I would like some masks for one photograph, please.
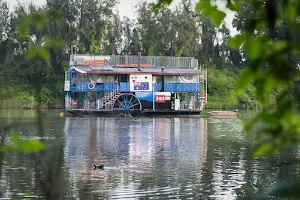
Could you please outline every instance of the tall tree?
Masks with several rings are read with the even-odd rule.
[[[199,53],[200,64],[204,64],[206,66],[214,66],[214,62],[216,55],[214,47],[216,45],[214,44],[216,41],[216,30],[209,19],[205,18],[204,18],[200,16],[198,20],[199,20],[200,25],[201,29],[201,49]]]
[[[3,41],[7,38],[9,30],[9,9],[6,1],[2,0],[0,0],[0,41]]]
[[[8,41],[7,41],[10,29],[9,13],[9,9],[6,1],[2,0],[0,0],[0,66],[3,64],[7,64],[9,55],[8,54]]]
[[[228,47],[227,44],[228,40],[230,37],[230,32],[228,28],[227,28],[225,23],[224,22],[222,26],[218,31],[220,32],[222,39],[221,37],[222,41],[222,42],[220,46],[220,50],[222,61],[220,62],[222,62],[221,66],[222,64],[222,69],[224,69],[226,65],[226,63],[228,60],[230,52]]]
[[[79,49],[79,53],[91,52],[92,42],[96,45],[101,46],[103,45],[105,34],[108,38],[108,34],[112,34],[112,32],[107,33],[107,27],[112,26],[112,22],[114,19],[113,9],[117,2],[114,0],[88,0],[84,1],[80,0],[77,0],[78,2],[79,17],[78,18],[79,23],[77,28],[78,30],[78,36],[79,40],[78,43]],[[113,29],[110,27],[110,31]]]

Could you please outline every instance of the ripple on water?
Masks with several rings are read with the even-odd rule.
[[[112,199],[131,199],[144,197],[155,198],[163,198],[164,196],[167,197],[174,198],[178,197],[180,188],[173,187],[175,188],[165,187],[161,187],[163,188],[150,188],[147,190],[137,190],[131,189],[117,188],[114,190],[109,192]],[[174,194],[175,192],[175,196]]]
[[[278,168],[272,166],[268,160],[249,159],[249,146],[242,132],[243,124],[237,119],[165,118],[108,118],[86,117],[62,118],[58,117],[54,119],[62,123],[50,123],[48,128],[42,134],[38,134],[39,127],[35,127],[36,121],[31,119],[32,123],[26,120],[26,126],[18,128],[23,130],[22,136],[27,137],[32,132],[35,139],[47,140],[46,142],[50,144],[41,158],[41,166],[38,170],[41,176],[56,170],[61,173],[52,173],[52,180],[61,180],[64,185],[56,190],[62,199],[69,194],[74,200],[83,196],[89,199],[236,199],[238,189],[242,193],[248,192],[242,187],[251,180],[258,179],[264,175],[269,176],[270,182],[275,177]],[[5,188],[6,195],[10,197],[14,194],[25,196],[24,189],[33,185],[37,188],[32,195],[43,195],[43,185],[36,180],[34,172],[35,167],[31,156],[13,154],[4,158],[0,189]],[[105,164],[105,170],[93,170],[93,164]],[[19,178],[19,174],[25,175],[14,182],[10,180]],[[65,162],[52,162],[62,158]],[[33,172],[32,174],[26,175],[25,171]],[[47,171],[47,165],[53,169]]]

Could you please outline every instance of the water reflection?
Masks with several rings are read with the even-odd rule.
[[[109,196],[116,198],[151,196],[164,196],[168,197],[173,195],[178,196],[182,192],[180,185],[185,182],[188,184],[196,179],[201,178],[201,169],[205,163],[206,159],[207,143],[207,119],[187,118],[88,118],[67,118],[65,124],[66,143],[65,154],[65,159],[70,173],[75,184],[84,185],[84,190],[79,191],[85,193],[98,193],[98,195]],[[105,171],[93,171],[93,164],[105,164]],[[94,183],[99,181],[99,185]],[[186,188],[188,191],[192,188]]]
[[[20,133],[22,138],[34,138],[42,140],[48,145],[47,149],[38,153],[33,153],[12,152],[8,154],[0,154],[0,198],[75,199],[257,199],[259,191],[253,185],[271,186],[283,180],[294,179],[299,179],[298,164],[286,165],[281,164],[299,156],[298,150],[288,150],[283,156],[264,158],[252,158],[251,149],[253,138],[242,132],[243,124],[241,120],[237,119],[174,118],[94,118],[71,117],[59,118],[59,111],[43,111],[39,113],[31,111],[20,111],[20,115],[15,111],[4,112],[0,111],[0,123],[1,127],[11,126],[15,132]],[[10,139],[10,134],[0,129],[1,142],[5,143]],[[105,164],[105,170],[93,170],[93,164]]]

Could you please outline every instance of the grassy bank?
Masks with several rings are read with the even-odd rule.
[[[208,100],[206,106],[205,104],[205,109],[210,110],[214,109],[219,110],[225,110],[244,109],[260,109],[260,105],[258,101],[252,101],[252,103],[250,104],[244,104],[240,102],[234,102],[229,99],[212,96],[208,96]]]

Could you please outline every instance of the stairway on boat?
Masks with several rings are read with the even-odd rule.
[[[120,96],[120,93],[117,87],[114,92],[105,93],[103,97],[100,99],[98,99],[97,104],[97,110],[113,110],[114,103],[119,96]]]

